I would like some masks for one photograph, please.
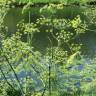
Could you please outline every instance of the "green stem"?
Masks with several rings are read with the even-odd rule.
[[[6,77],[0,65],[0,70],[4,78],[4,79],[7,83],[12,89],[16,90],[9,82]]]
[[[51,51],[52,55],[51,53],[51,59],[49,65],[49,96],[51,96],[51,71],[52,67],[51,69],[53,62],[53,45],[51,40],[48,36],[48,38],[50,42],[51,47]]]
[[[17,81],[21,92],[22,94],[22,96],[24,96],[25,93],[23,92],[22,85],[21,85],[17,75],[14,69],[10,63],[6,55],[5,54],[3,55],[11,69],[12,70]],[[2,52],[3,52],[2,46],[1,48]]]

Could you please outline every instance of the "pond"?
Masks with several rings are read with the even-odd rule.
[[[8,31],[9,31],[8,33],[9,35],[16,32],[17,27],[16,26],[19,21],[20,23],[20,20],[25,20],[25,22],[28,22],[29,21],[28,16],[29,18],[29,13],[27,12],[26,12],[22,14],[22,8],[12,8],[8,13],[5,19],[5,25],[8,26]],[[61,11],[57,11],[54,17],[57,18],[73,19],[75,16],[80,15],[81,19],[82,20],[86,20],[90,25],[89,21],[90,23],[91,17],[89,20],[88,16],[86,16],[85,17],[84,12],[87,12],[85,11],[89,9],[85,7],[77,7],[71,6],[73,7],[66,7],[62,10]],[[95,55],[96,51],[96,32],[93,32],[89,30],[88,31],[87,33],[80,36],[81,37],[76,38],[76,42],[82,42],[86,47],[85,49],[81,49],[85,52],[83,53],[86,54],[90,56],[91,56]],[[44,53],[47,46],[48,46],[48,42],[47,35],[45,32],[39,32],[41,33],[37,33],[34,37],[33,42],[34,47],[38,50],[42,52],[42,49]],[[31,14],[30,14],[31,16],[30,15],[31,22],[35,22],[37,18],[39,18],[41,15],[39,11],[39,8],[32,8],[31,10]],[[92,24],[91,27],[93,30],[96,30],[96,28],[92,27],[94,26]],[[53,41],[54,44],[56,44],[56,41]]]

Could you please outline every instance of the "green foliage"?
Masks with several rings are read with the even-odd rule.
[[[17,32],[16,32],[10,36],[7,35],[3,32],[7,32],[7,28],[3,25],[4,21],[4,18],[8,11],[6,8],[10,9],[8,8],[10,7],[5,7],[6,3],[7,2],[5,2],[0,9],[1,14],[0,17],[0,38],[1,42],[0,47],[0,77],[4,79],[5,80],[0,82],[0,96],[21,96],[19,95],[26,96],[74,96],[78,96],[82,95],[82,92],[85,96],[88,92],[89,95],[86,96],[90,96],[91,92],[95,89],[95,68],[94,68],[96,63],[88,64],[85,65],[86,61],[81,50],[84,45],[75,41],[79,36],[84,34],[85,35],[88,29],[88,26],[86,22],[81,20],[81,19],[80,15],[78,15],[74,18],[72,20],[68,19],[60,18],[62,19],[55,18],[56,9],[57,10],[61,10],[63,7],[64,9],[63,4],[51,4],[47,5],[40,9],[40,11],[41,17],[37,19],[34,23],[29,20],[28,24],[27,22],[20,20],[22,21],[17,24]],[[39,32],[40,33],[47,33],[48,46],[46,50],[45,54],[42,54],[37,50],[33,47],[33,40],[34,36]],[[34,3],[29,2],[28,5],[24,6],[23,11],[23,12],[27,10],[30,6],[30,5]],[[89,84],[84,81],[88,80],[85,78],[89,78],[93,80]],[[85,68],[81,70],[77,67],[81,65]],[[24,76],[19,77],[18,75],[23,72]],[[53,44],[53,38],[56,42],[56,45]],[[11,78],[7,79],[9,75],[14,76]],[[73,1],[77,2],[77,0],[76,0],[75,0],[69,2],[73,2]],[[10,4],[9,0],[7,3]],[[66,0],[65,1],[68,3],[68,1]],[[87,85],[88,84],[87,88],[85,85]],[[30,14],[30,9],[29,12]],[[3,28],[4,30],[1,29]],[[78,77],[77,79],[75,78]],[[95,95],[95,90],[94,93]]]
[[[0,4],[0,42],[5,36],[7,31],[7,27],[5,26],[4,25],[4,19],[9,9],[9,7],[5,5],[7,4],[4,2]]]
[[[79,4],[77,3],[82,4],[86,4],[86,2],[95,1],[93,0],[58,0],[60,1],[56,0],[1,0],[1,2],[6,1],[10,2],[14,2],[14,1],[18,3],[28,3],[30,1],[32,3],[54,3],[54,2],[68,4],[75,4],[73,3]]]

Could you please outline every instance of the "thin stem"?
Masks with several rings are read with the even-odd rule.
[[[53,45],[51,40],[48,36],[49,42],[50,40],[51,50],[51,59],[49,65],[49,96],[51,96],[51,71],[52,67],[51,69],[53,62]]]
[[[9,82],[6,77],[0,65],[0,70],[3,76],[5,81],[6,81],[9,86],[15,90],[16,90]]]
[[[31,23],[31,12],[29,10],[29,23]]]
[[[21,85],[17,75],[15,71],[9,61],[7,57],[7,56],[4,55],[5,58],[8,64],[12,70],[18,83],[19,85],[20,91],[21,89],[22,96],[24,96],[24,91],[23,93],[22,85]]]
[[[17,75],[14,69],[10,63],[6,55],[5,54],[3,55],[7,62],[14,74],[19,86],[20,90],[22,94],[22,96],[24,96],[24,91],[23,93],[22,85],[21,85]],[[2,52],[3,52],[2,46],[1,48]]]
[[[79,27],[88,31],[96,32],[96,30],[94,30],[86,28],[86,29],[81,26],[79,26]]]
[[[46,89],[47,80],[46,79],[46,83],[42,94],[40,95],[43,96],[44,96]]]

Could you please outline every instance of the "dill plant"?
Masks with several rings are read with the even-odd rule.
[[[17,24],[17,32],[9,36],[3,35],[7,37],[5,38],[0,38],[1,39],[0,54],[0,60],[1,60],[0,64],[1,74],[0,74],[4,79],[4,84],[2,80],[0,87],[3,84],[4,89],[0,90],[1,91],[2,91],[0,95],[6,96],[80,96],[88,94],[87,96],[94,93],[95,94],[92,89],[89,88],[95,88],[95,69],[93,70],[92,71],[93,67],[91,66],[95,66],[95,60],[92,65],[88,65],[84,66],[85,61],[83,57],[81,49],[82,49],[83,44],[81,43],[77,43],[75,42],[78,37],[83,34],[86,34],[88,27],[86,22],[82,22],[82,21],[79,14],[73,19],[72,20],[68,19],[60,18],[62,19],[55,18],[55,14],[57,9],[61,10],[63,7],[62,3],[57,5],[53,4],[49,4],[40,9],[40,13],[42,16],[35,21],[37,22],[34,23],[30,21],[30,16],[29,17],[29,22],[25,24],[24,20]],[[42,55],[39,51],[34,48],[33,44],[33,40],[34,34],[39,33],[45,32],[49,34],[47,34],[48,44],[45,54]],[[85,80],[87,78],[92,78],[93,81],[88,84]],[[23,72],[24,76],[19,77],[18,74]],[[85,67],[84,68],[80,70],[78,66],[83,66]],[[6,78],[11,74],[12,78],[8,79]],[[0,17],[1,22],[0,23],[2,26],[2,17]],[[53,38],[56,42],[56,44],[53,44]],[[3,14],[5,14],[5,11],[3,9]],[[28,4],[27,8],[31,6],[29,5]],[[24,10],[22,11],[26,10],[26,5]],[[86,83],[88,87],[86,89]],[[6,89],[5,86],[9,86]],[[11,93],[10,91],[9,89],[11,89]],[[89,86],[94,85],[91,87]],[[91,77],[88,76],[91,75]],[[9,94],[12,93],[11,95]],[[30,11],[29,14],[30,15]],[[0,27],[1,30],[1,26]]]

